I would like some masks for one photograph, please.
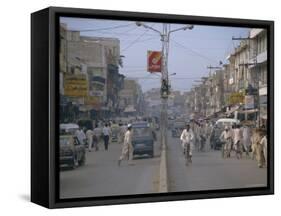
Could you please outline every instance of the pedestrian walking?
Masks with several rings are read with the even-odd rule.
[[[101,130],[98,126],[98,124],[96,124],[94,129],[93,132],[93,146],[96,152],[97,151],[99,150],[99,142],[101,135]]]
[[[88,149],[90,153],[93,146],[93,131],[90,129],[89,128],[86,132],[86,136],[88,145]]]
[[[75,136],[76,136],[80,144],[85,145],[86,140],[86,136],[84,132],[82,127],[80,127],[80,129],[75,132]]]
[[[118,124],[114,121],[113,121],[110,128],[111,128],[111,141],[114,142],[118,142],[119,138],[120,129],[119,124]]]
[[[240,127],[240,125],[236,125],[234,129],[233,130],[233,137],[234,151],[235,149],[237,159],[241,159],[242,155],[243,148],[242,145],[242,131]]]
[[[264,155],[262,141],[261,143],[263,136],[263,130],[258,128],[259,129],[255,129],[252,139],[252,159],[256,159],[258,164],[258,167],[261,168],[265,165],[265,160]]]
[[[230,157],[231,152],[232,138],[232,134],[228,126],[226,126],[225,129],[220,136],[220,140],[223,142],[222,149],[222,155],[223,159],[225,157]]]
[[[132,161],[133,157],[133,153],[132,136],[132,125],[130,124],[128,124],[126,134],[125,132],[124,140],[122,148],[122,152],[120,157],[118,161],[118,166],[120,166],[122,160],[127,159],[129,165],[133,165]]]
[[[263,153],[264,161],[264,165],[266,168],[267,164],[267,135],[266,131],[264,131],[262,137],[261,142]]]
[[[186,160],[186,164],[187,166],[189,162],[192,163],[192,153],[194,146],[194,134],[189,124],[186,124],[186,128],[182,131],[180,138],[184,152],[184,153]]]
[[[120,131],[119,138],[119,142],[121,145],[124,141],[124,137],[127,130],[127,126],[125,124],[121,123],[119,124],[120,126]]]
[[[246,156],[249,156],[249,152],[251,143],[251,131],[250,127],[249,127],[245,125],[244,125],[242,129],[243,145],[244,149],[246,153]]]
[[[103,129],[102,134],[103,132],[104,146],[106,151],[108,150],[109,138],[111,133],[110,128],[107,123],[106,123]]]
[[[205,131],[203,123],[201,123],[198,128],[198,132],[199,144],[199,151],[203,151],[205,147],[206,137]]]
[[[206,137],[205,146],[205,150],[208,151],[210,150],[210,141],[212,128],[210,124],[211,123],[206,122],[205,127],[205,128],[204,132]]]
[[[200,141],[199,136],[199,132],[198,128],[199,130],[198,123],[194,120],[192,120],[190,127],[190,128],[193,133],[194,138],[193,139],[193,145],[195,146],[192,146],[199,150],[199,139]]]

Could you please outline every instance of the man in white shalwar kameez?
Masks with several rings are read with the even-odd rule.
[[[247,157],[249,155],[249,151],[251,143],[251,130],[248,126],[244,126],[242,130],[243,138],[243,146],[245,150],[246,154]]]
[[[129,165],[133,165],[132,160],[133,156],[133,152],[132,137],[132,126],[130,123],[127,128],[127,130],[124,136],[124,140],[122,148],[122,153],[118,161],[118,166],[122,165],[121,164],[121,161],[125,159],[126,158],[128,159],[128,163]]]
[[[88,145],[88,149],[90,153],[91,151],[91,150],[93,146],[92,147],[93,143],[93,135],[94,135],[92,130],[90,129],[89,128],[86,132],[86,136]]]

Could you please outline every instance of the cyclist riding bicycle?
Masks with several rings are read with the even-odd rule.
[[[220,137],[220,139],[223,143],[222,148],[222,155],[223,159],[225,157],[230,157],[231,148],[232,142],[232,134],[230,130],[229,131],[229,127],[226,126],[224,131],[222,133]]]
[[[182,133],[180,137],[181,142],[182,140],[182,144],[184,151],[185,158],[186,162],[186,165],[188,165],[188,163],[192,163],[192,156],[193,144],[194,136],[193,132],[190,128],[190,125],[188,124],[186,124],[186,128],[182,131]]]

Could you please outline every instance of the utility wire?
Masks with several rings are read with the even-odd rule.
[[[78,31],[83,32],[98,31],[109,30],[114,29],[123,28],[133,25],[133,23],[129,23],[131,24],[121,25],[120,25],[104,28],[95,29],[91,29],[77,30]]]
[[[120,51],[123,52],[125,51],[138,42],[139,42],[139,40],[151,29],[147,29],[133,41],[127,46]]]
[[[190,51],[190,52],[195,54],[200,57],[212,62],[215,62],[216,64],[219,62],[206,56],[201,54],[201,53],[198,52],[190,48],[185,45],[183,45],[176,41],[172,39],[169,39],[172,41],[178,46],[186,50]]]
[[[195,79],[193,80],[201,79],[201,77],[175,77],[177,78],[173,77],[174,78],[170,77],[170,79],[174,79],[185,80],[190,80]],[[150,73],[148,76],[142,77],[129,77],[127,78],[138,79],[152,79],[156,80],[157,78],[157,80],[162,77],[159,76],[159,78],[153,77],[149,77],[149,75],[151,75]]]

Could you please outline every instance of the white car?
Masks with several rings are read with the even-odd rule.
[[[218,128],[225,128],[226,126],[230,127],[235,124],[239,124],[241,122],[237,119],[227,118],[224,118],[217,120],[215,124]]]
[[[63,134],[70,134],[74,135],[75,133],[79,128],[78,124],[72,123],[69,123],[65,124],[60,124],[60,132]]]

